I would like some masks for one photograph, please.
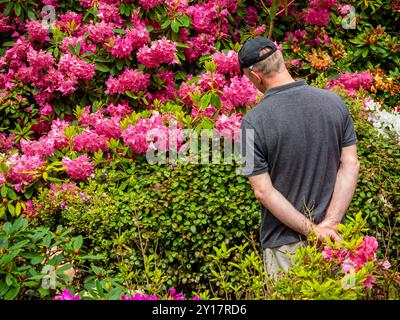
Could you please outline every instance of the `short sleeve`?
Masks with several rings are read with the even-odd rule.
[[[256,131],[254,127],[247,122],[249,121],[243,120],[241,125],[240,138],[240,145],[242,168],[242,175],[247,176],[253,176],[258,175],[264,173],[268,171],[268,166],[267,155],[263,152],[262,141]]]
[[[357,139],[354,126],[353,121],[350,114],[349,113],[347,108],[346,106],[346,110],[344,128],[342,140],[342,147],[346,147],[357,143]]]

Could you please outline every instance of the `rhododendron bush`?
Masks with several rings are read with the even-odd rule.
[[[400,105],[400,48],[398,34],[400,1],[368,1],[368,7],[361,1],[330,0],[288,1],[186,0],[34,0],[30,1],[0,1],[0,190],[3,200],[0,204],[0,221],[13,221],[22,214],[36,224],[47,224],[51,227],[58,221],[72,226],[87,239],[86,246],[91,253],[103,252],[108,257],[101,266],[111,272],[127,272],[133,268],[144,268],[143,261],[135,258],[122,269],[116,264],[123,251],[121,241],[128,245],[115,226],[121,223],[128,227],[126,238],[132,235],[132,225],[117,221],[112,228],[116,233],[103,230],[106,239],[95,240],[89,229],[96,230],[102,222],[92,215],[92,209],[103,204],[95,195],[85,194],[95,183],[108,185],[103,195],[117,212],[134,214],[119,203],[110,203],[127,190],[143,197],[143,202],[133,199],[145,216],[166,213],[153,224],[166,225],[164,245],[152,244],[164,252],[163,269],[167,274],[163,291],[175,286],[191,296],[192,291],[202,291],[210,274],[201,260],[222,240],[223,229],[229,230],[231,244],[242,244],[243,235],[252,234],[257,227],[256,203],[247,182],[235,176],[231,167],[205,169],[201,165],[185,171],[183,163],[172,163],[175,158],[190,160],[187,151],[202,130],[213,129],[213,138],[220,137],[222,143],[237,143],[242,116],[263,98],[247,77],[241,75],[238,64],[238,51],[246,40],[259,35],[273,38],[285,58],[288,69],[295,78],[304,77],[310,84],[339,92],[346,100],[355,119],[363,167],[360,185],[350,210],[351,214],[364,209],[379,243],[386,241],[390,243],[388,251],[392,258],[397,258],[398,243],[382,236],[380,230],[390,230],[390,236],[399,238],[398,209],[400,205],[399,177]],[[362,255],[327,247],[323,254],[349,272],[360,267],[360,259],[370,259],[371,238],[366,238]],[[154,170],[147,157],[149,153],[159,155],[165,166]],[[206,227],[215,223],[222,229],[215,235]],[[74,299],[73,291],[59,291],[61,297]],[[193,221],[195,212],[208,210],[206,216]],[[198,175],[208,189],[201,189],[193,177]],[[187,248],[195,248],[196,258],[183,253]],[[364,282],[367,287],[373,286],[374,278],[373,274]],[[390,167],[386,170],[379,159],[386,159]],[[371,145],[371,141],[383,141],[380,148]],[[199,196],[200,190],[210,194],[208,199]],[[142,295],[149,297],[156,293],[155,289]],[[181,203],[188,207],[176,214]],[[169,181],[149,183],[161,177]],[[177,224],[185,227],[179,234]],[[215,170],[211,178],[207,170]],[[378,7],[384,14],[375,14]],[[145,166],[145,173],[137,171]],[[186,192],[178,197],[178,190]],[[174,172],[182,175],[172,178]],[[154,209],[158,200],[160,207]]]

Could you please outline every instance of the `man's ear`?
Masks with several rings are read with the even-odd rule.
[[[250,71],[253,75],[259,82],[262,86],[263,83],[263,77],[258,74],[258,73],[253,70],[250,70]]]

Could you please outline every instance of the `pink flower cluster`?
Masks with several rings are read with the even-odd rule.
[[[224,92],[224,96],[222,97],[223,109],[229,111],[234,111],[235,107],[242,106],[247,107],[251,103],[256,104],[258,100],[257,99],[259,92],[257,88],[251,82],[246,76],[240,77],[241,76],[236,76],[231,79],[230,85],[225,85],[222,91]]]
[[[51,40],[50,39],[46,27],[37,21],[33,20],[30,20],[26,25],[29,37],[29,40],[32,42],[37,41],[42,42]]]
[[[326,26],[329,22],[331,18],[331,14],[330,10],[337,5],[337,0],[313,0],[309,2],[308,10],[303,16],[305,23],[322,27],[322,26]]]
[[[163,2],[162,0],[138,0],[139,4],[145,9],[151,9],[155,7]]]
[[[175,83],[174,74],[172,71],[161,71],[157,73],[158,82],[157,80],[159,90],[154,93],[147,92],[145,96],[151,104],[156,98],[163,103],[167,102],[169,100],[174,100],[177,95],[177,91],[175,87]]]
[[[85,180],[89,177],[94,174],[94,167],[93,163],[89,161],[89,158],[87,154],[85,154],[73,160],[68,157],[63,157],[62,162],[63,166],[67,168],[66,172],[71,178],[79,181],[80,180]]]
[[[189,62],[193,62],[197,60],[201,56],[209,54],[215,49],[214,45],[215,41],[215,36],[210,34],[202,33],[193,37],[189,40],[184,41],[186,42],[184,43],[190,47],[184,49],[184,53]]]
[[[16,153],[7,158],[6,164],[10,169],[7,175],[7,180],[11,182],[13,186],[16,191],[22,191],[22,187],[31,183],[35,180],[35,174],[41,166],[44,166],[45,164],[44,160],[38,155],[20,155]]]
[[[131,56],[132,51],[137,49],[147,44],[150,38],[150,35],[144,24],[138,24],[135,28],[129,29],[124,37],[120,36],[112,37],[112,44],[108,44],[108,49],[115,57],[119,58],[123,58]]]
[[[43,161],[45,157],[52,155],[55,149],[61,149],[65,147],[69,146],[69,141],[65,134],[65,128],[70,125],[68,121],[62,120],[57,119],[52,122],[51,129],[48,134],[41,137],[36,141],[28,141],[22,138],[20,142],[21,149],[24,154],[31,156],[39,156]]]
[[[365,236],[363,240],[359,246],[353,250],[350,250],[346,248],[342,249],[335,249],[326,245],[322,253],[322,256],[327,259],[333,260],[339,263],[344,273],[347,274],[354,270],[356,272],[358,272],[362,266],[371,261],[376,261],[376,251],[379,245],[375,238],[370,236]],[[371,287],[374,281],[374,277],[370,274],[363,283],[363,287]],[[380,265],[386,269],[390,267],[390,263],[386,261]]]
[[[160,67],[163,63],[170,64],[177,64],[178,62],[175,56],[176,52],[176,43],[163,37],[161,40],[157,40],[152,42],[150,47],[146,46],[141,47],[137,52],[137,58],[140,63],[149,68],[156,68]]]
[[[216,122],[216,131],[221,134],[221,136],[228,140],[238,141],[239,137],[241,123],[241,119],[242,119],[241,115],[235,113],[229,116],[228,116],[224,114],[218,116]]]
[[[217,71],[223,74],[225,74],[233,76],[240,73],[238,58],[238,54],[235,51],[231,50],[227,53],[223,53],[219,51],[215,53],[212,57],[213,62],[216,63],[217,67]]]
[[[111,94],[117,93],[124,94],[127,90],[135,93],[146,90],[150,83],[150,75],[137,70],[126,69],[123,73],[116,78],[110,76],[106,83],[107,88],[106,93]]]
[[[75,138],[74,136],[73,143],[74,145],[73,150],[80,152],[84,151],[89,152],[96,152],[100,150],[104,150],[103,151],[107,150],[107,140],[105,136],[99,135],[95,132],[90,129],[86,128],[83,132],[79,133]]]
[[[356,72],[352,74],[348,72],[342,73],[340,74],[339,78],[333,79],[329,81],[327,87],[330,89],[336,86],[342,87],[344,89],[348,91],[350,95],[354,95],[361,87],[365,90],[369,90],[373,83],[374,77],[369,71],[365,71],[360,73]]]
[[[60,296],[56,296],[55,295],[54,300],[81,300],[81,297],[78,295],[72,295],[72,293],[68,290],[64,290]]]
[[[150,149],[162,151],[167,151],[171,149],[179,150],[183,142],[183,130],[177,127],[173,128],[167,127],[164,123],[165,116],[161,116],[157,111],[153,111],[153,114],[151,118],[139,118],[135,125],[129,125],[122,133],[123,140],[125,145],[130,147],[132,151],[137,154],[145,153]],[[170,119],[170,123],[172,123],[173,119]]]
[[[124,294],[121,295],[121,300],[160,300],[156,293],[151,296],[144,294],[138,293],[138,292],[133,295],[134,296],[129,297]],[[177,293],[176,289],[172,288],[171,288],[169,292],[169,296],[165,299],[168,300],[185,300],[185,296],[181,293]],[[193,300],[200,300],[200,296],[195,296],[194,295]]]

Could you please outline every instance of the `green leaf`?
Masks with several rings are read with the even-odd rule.
[[[161,28],[164,29],[165,29],[170,25],[171,21],[168,17],[167,17],[161,25]]]
[[[76,55],[75,50],[75,48],[71,45],[73,44],[69,44],[68,47],[70,52],[74,55]]]
[[[211,94],[207,93],[208,94],[203,95],[203,97],[202,97],[200,102],[201,104],[201,109],[204,110],[207,108],[210,102],[211,98]]]
[[[22,9],[20,4],[18,3],[19,2],[15,3],[14,10],[17,17],[18,15],[18,18],[21,14],[21,9]]]
[[[6,7],[3,12],[3,16],[8,16],[10,12],[14,5],[14,2],[12,1],[10,1]]]
[[[174,20],[173,20],[171,24],[171,28],[173,32],[177,33],[179,32],[179,28],[180,26],[178,21]]]
[[[17,195],[15,191],[11,188],[8,188],[8,192],[6,193],[8,193],[8,197],[12,200],[16,200],[17,199]]]
[[[1,194],[2,198],[6,198],[8,193],[8,187],[5,185],[3,185],[1,189]]]
[[[12,216],[16,215],[15,214],[15,207],[10,203],[9,202],[7,206],[9,211]]]
[[[4,296],[4,299],[7,300],[12,300],[16,298],[20,290],[20,287],[17,283],[17,286],[13,287],[10,289],[8,291]]]
[[[109,69],[106,65],[98,63],[96,63],[96,70],[98,70],[102,72],[107,72],[111,71]]]
[[[75,47],[75,51],[78,56],[80,53],[81,47],[81,43],[78,41]]]
[[[36,20],[36,16],[34,12],[32,10],[28,10],[27,14],[30,19],[32,20]]]

